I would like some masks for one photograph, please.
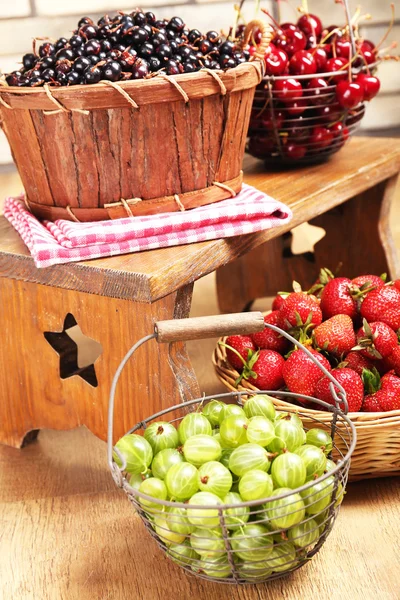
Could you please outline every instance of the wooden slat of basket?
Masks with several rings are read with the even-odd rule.
[[[348,413],[356,428],[357,436],[357,444],[351,460],[349,479],[353,481],[372,478],[400,475],[400,410],[376,413]],[[228,363],[226,356],[226,349],[217,343],[212,358],[216,373],[221,382],[231,391],[248,391],[252,393],[259,391],[256,387],[243,380],[239,386],[235,388],[235,381],[240,374]],[[306,427],[315,427],[314,417],[328,427],[332,418],[329,412],[300,407],[279,398],[271,397],[277,410],[289,412],[296,412],[301,411],[303,421]],[[337,443],[339,449],[345,450],[339,437]],[[338,432],[343,425],[338,422]],[[225,342],[226,338],[219,340]]]
[[[127,100],[116,90],[111,87],[99,84],[52,88],[50,93],[68,109],[80,109],[89,110],[93,109],[122,108],[127,107]],[[182,101],[182,95],[171,83],[159,77],[153,79],[122,82],[117,84],[129,94],[139,107],[149,104],[159,104],[177,101]],[[0,93],[3,99],[13,108],[51,110],[55,109],[54,103],[50,100],[42,88],[30,88],[0,87]],[[222,93],[219,83],[207,72],[200,71],[192,74],[184,74],[173,77],[191,100],[198,99]],[[251,63],[245,63],[235,68],[219,74],[227,92],[235,92],[254,87],[261,79],[261,63],[256,61]]]

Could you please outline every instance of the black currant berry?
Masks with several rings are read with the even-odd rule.
[[[234,58],[225,54],[223,54],[220,58],[219,62],[220,62],[221,67],[224,69],[232,68],[236,66],[236,62]]]
[[[74,51],[73,50],[68,48],[65,48],[60,50],[56,53],[56,57],[57,61],[64,60],[74,60],[76,55]]]
[[[39,48],[39,56],[43,58],[43,57],[48,56],[54,53],[55,49],[54,45],[50,43],[43,43]]]
[[[176,17],[176,16],[171,18],[171,19],[167,25],[167,29],[169,29],[175,32],[179,32],[183,30],[185,26],[185,25],[183,21],[180,17]]]
[[[213,45],[209,40],[205,39],[201,41],[199,45],[199,49],[203,54],[207,54],[208,53],[213,49]]]
[[[30,77],[28,81],[27,79],[27,85],[30,87],[35,87],[42,86],[45,82],[42,77],[37,76],[33,76],[35,77]]]
[[[100,42],[101,44],[101,51],[105,52],[109,52],[112,48],[112,46],[109,40],[108,40],[105,39]]]
[[[75,60],[73,67],[74,71],[76,71],[78,74],[82,74],[87,68],[91,66],[91,64],[90,60],[86,57],[80,57]]]
[[[84,42],[84,38],[79,35],[74,35],[70,38],[69,42],[70,46],[74,49],[80,47]]]
[[[45,82],[48,82],[55,79],[56,77],[56,75],[55,70],[51,69],[52,68],[47,68],[42,71],[41,76]]]
[[[101,44],[98,40],[93,39],[91,40],[90,40],[84,44],[83,49],[84,55],[88,56],[89,55],[97,55],[100,53],[101,49]]]
[[[166,73],[169,75],[175,75],[180,73],[179,66],[177,62],[173,60],[169,60],[166,64]]]
[[[28,70],[32,69],[35,65],[38,59],[34,54],[30,53],[24,55],[22,60],[23,64],[23,67],[27,70]]]
[[[55,63],[55,57],[53,56],[47,56],[49,57],[44,57],[40,62],[42,68],[44,69],[53,67]]]
[[[220,70],[221,68],[221,66],[217,61],[213,60],[215,61],[211,61],[210,68],[210,69],[215,70]]]
[[[148,42],[147,41],[149,37],[148,32],[144,29],[140,27],[135,27],[132,32],[132,41],[134,45],[140,46],[146,42]]]
[[[151,72],[155,72],[159,70],[161,67],[161,61],[156,57],[152,56],[149,60],[149,67]]]
[[[93,67],[86,70],[83,76],[83,80],[85,84],[92,84],[97,83],[101,80],[102,74],[101,70],[97,67]]]
[[[158,57],[162,60],[168,60],[172,54],[170,46],[166,44],[162,44],[156,49],[156,53]]]
[[[122,71],[121,67],[119,63],[115,61],[111,61],[102,67],[102,78],[106,80],[112,81],[114,82],[119,80]]]
[[[62,72],[58,72],[56,78],[58,82],[62,85],[67,85],[67,74]]]
[[[66,38],[62,37],[58,39],[55,45],[55,50],[56,52],[59,50],[64,48],[68,42],[68,41]]]
[[[147,42],[138,48],[138,55],[142,58],[148,59],[153,55],[154,51],[154,47],[151,43]]]
[[[137,61],[133,67],[132,70],[133,78],[136,79],[141,79],[147,76],[149,72],[149,67],[147,62],[143,61]]]
[[[191,73],[197,71],[198,69],[194,63],[190,61],[186,61],[183,65],[184,71],[186,73]]]
[[[134,19],[135,25],[142,26],[147,23],[147,20],[145,14],[142,12],[137,12],[134,17]]]
[[[81,78],[80,74],[75,71],[69,71],[71,72],[67,74],[67,85],[76,85],[80,83],[81,82]]]
[[[87,57],[90,61],[92,65],[96,65],[97,63],[101,61],[101,59],[99,55],[91,55]]]
[[[156,18],[154,14],[155,13],[150,12],[146,12],[145,14],[147,22],[150,25],[154,25],[155,21],[156,23]]]
[[[194,29],[189,32],[188,39],[191,44],[193,44],[197,41],[199,41],[202,37],[202,35],[200,31],[196,29]]]
[[[228,41],[226,41],[219,46],[219,51],[221,55],[226,55],[231,56],[234,50],[234,45],[232,42]]]
[[[178,51],[181,56],[185,58],[188,58],[192,53],[192,49],[188,46],[181,46]]]
[[[88,40],[92,39],[96,37],[98,32],[98,27],[94,25],[90,24],[86,24],[79,28],[79,35]]]
[[[154,47],[158,47],[159,45],[167,43],[167,37],[164,33],[160,32],[156,32],[152,37],[152,42],[154,46]]]
[[[89,17],[85,16],[87,17],[82,17],[78,22],[78,28],[80,28],[85,25],[91,25],[93,24],[93,20]]]
[[[64,61],[60,61],[55,67],[55,70],[57,74],[59,73],[66,74],[70,72],[71,70],[72,63],[71,62],[67,60],[62,60]]]
[[[220,36],[216,31],[210,30],[212,31],[207,32],[206,36],[207,40],[211,42],[212,44],[216,44],[220,40]]]

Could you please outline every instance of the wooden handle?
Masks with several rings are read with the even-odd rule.
[[[251,312],[247,313],[240,313],[181,319],[155,322],[155,332],[157,337],[157,341],[162,343],[169,342],[183,341],[216,337],[238,334],[248,334],[258,332],[264,330],[264,319],[261,312]]]
[[[252,34],[255,29],[259,29],[261,32],[261,39],[252,58],[256,58],[262,61],[264,58],[265,52],[272,39],[273,35],[273,31],[272,27],[268,24],[260,20],[251,20],[246,27],[244,32],[243,45],[244,48],[249,42],[251,38]]]

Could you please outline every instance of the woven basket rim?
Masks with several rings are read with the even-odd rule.
[[[219,345],[219,341],[226,342],[227,336],[219,338],[212,354],[212,361],[217,375],[220,380],[228,389],[242,391],[249,391],[252,395],[260,390],[243,379],[236,389],[230,382],[229,379],[234,383],[239,374],[228,362],[226,356],[226,348]],[[382,412],[349,412],[348,415],[352,420],[356,426],[387,425],[393,425],[397,420],[400,425],[400,410]],[[326,411],[322,411],[306,407],[299,407],[288,401],[284,401],[276,398],[271,398],[282,406],[287,405],[289,410],[300,410],[304,413],[308,413],[319,418],[327,417],[331,414]],[[264,315],[269,314],[270,310],[264,313]],[[381,422],[386,421],[386,423]]]

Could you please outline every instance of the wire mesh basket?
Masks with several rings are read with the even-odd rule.
[[[336,96],[336,86],[341,80],[353,79],[360,73],[374,74],[378,63],[368,64],[358,56],[355,37],[348,0],[344,0],[343,4],[345,9],[347,24],[345,28],[348,33],[351,49],[347,63],[344,59],[342,65],[335,65],[338,70],[297,75],[287,74],[276,76],[266,76],[256,89],[249,128],[248,153],[273,165],[298,165],[319,162],[324,160],[341,149],[358,128],[365,113],[365,105],[362,101],[352,109],[341,108]],[[313,45],[306,50],[315,57],[319,45]],[[289,87],[283,85],[289,81]]]
[[[230,489],[220,502],[201,503],[194,478],[197,466],[183,460],[179,484],[185,488],[178,499],[169,497],[161,500],[138,489],[137,481],[151,481],[138,473],[128,478],[126,458],[113,443],[114,398],[119,377],[126,363],[141,345],[151,340],[162,342],[180,341],[233,334],[245,330],[248,334],[262,330],[265,326],[277,329],[264,323],[262,313],[254,313],[159,322],[155,326],[155,332],[137,342],[125,356],[115,374],[110,393],[108,420],[108,464],[117,486],[123,489],[140,516],[146,528],[162,550],[177,564],[187,571],[200,577],[223,583],[238,584],[260,583],[280,577],[301,567],[317,553],[331,531],[343,498],[348,476],[351,455],[355,448],[356,436],[354,425],[339,407],[340,402],[347,408],[346,392],[320,363],[316,363],[330,379],[336,407],[312,398],[331,413],[331,423],[314,418],[312,423],[332,436],[332,448],[323,448],[328,458],[321,476],[312,478],[303,485],[293,488],[274,485],[265,496],[244,502],[239,493],[244,475],[228,483]],[[160,420],[177,425],[190,413],[198,412],[214,400],[245,407],[252,395],[245,391],[206,396],[173,406],[145,419],[130,429],[126,435],[144,434],[147,428]],[[271,401],[273,413],[268,415],[285,428],[293,426],[297,432],[303,430],[298,424],[282,425],[283,421],[302,418],[301,410],[293,417],[284,412],[276,414]],[[264,473],[270,469],[269,461],[288,452],[289,445],[271,453],[260,445],[258,450],[265,456]],[[260,393],[279,397],[284,392],[262,391],[255,397],[258,403]],[[251,457],[242,457],[246,470]],[[238,445],[247,452],[250,444]],[[296,341],[297,346],[309,354],[308,350]],[[145,463],[153,466],[152,458]],[[286,332],[280,331],[281,335],[287,336]]]

